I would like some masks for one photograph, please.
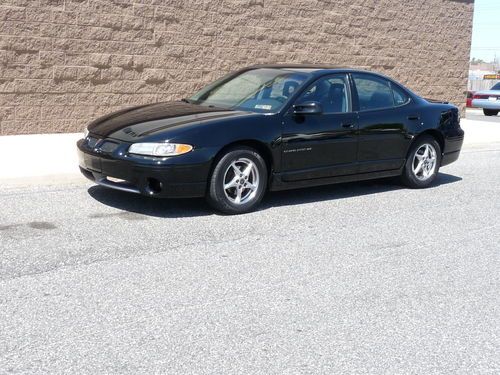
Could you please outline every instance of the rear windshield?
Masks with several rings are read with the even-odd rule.
[[[490,89],[495,90],[500,90],[500,82],[498,83],[497,83]]]

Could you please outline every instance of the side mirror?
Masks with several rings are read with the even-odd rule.
[[[321,114],[322,112],[322,107],[320,103],[315,101],[307,101],[295,105],[293,106],[294,114],[297,115],[317,114]]]

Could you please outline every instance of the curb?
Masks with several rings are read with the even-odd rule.
[[[80,133],[66,133],[64,134],[11,135],[0,137],[0,180],[3,185],[15,185],[30,183],[54,184],[71,180],[77,180],[81,178],[76,150],[76,141],[84,136]]]

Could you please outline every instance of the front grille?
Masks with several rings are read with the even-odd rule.
[[[117,149],[119,145],[118,143],[111,141],[99,139],[92,136],[88,136],[86,139],[86,143],[88,148],[96,151],[107,153],[111,153]]]
[[[90,136],[89,135],[86,139],[87,145],[89,148],[93,149],[99,140],[100,139]]]
[[[108,141],[104,141],[99,147],[100,150],[104,152],[109,153],[113,152],[118,146],[118,144],[113,142]]]

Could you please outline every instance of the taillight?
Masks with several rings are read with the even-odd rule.
[[[489,95],[486,95],[474,94],[473,99],[488,99],[489,97]]]

